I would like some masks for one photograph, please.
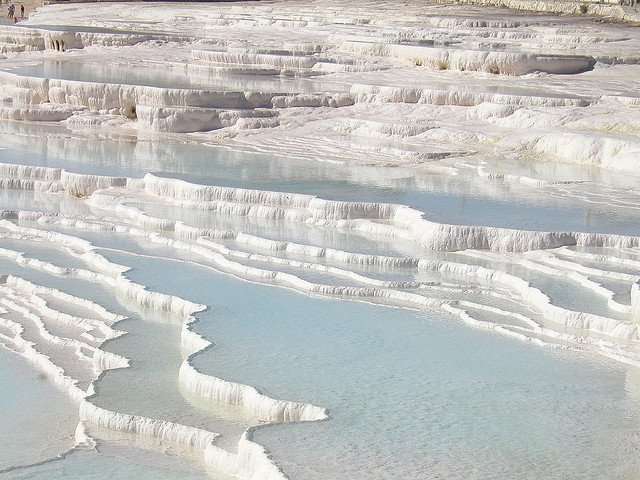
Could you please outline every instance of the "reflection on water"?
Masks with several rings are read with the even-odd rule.
[[[491,226],[549,231],[582,231],[640,235],[640,225],[636,221],[640,196],[635,179],[619,174],[606,172],[596,167],[530,162],[495,162],[495,169],[510,169],[514,174],[535,176],[542,179],[576,181],[576,185],[566,184],[532,188],[521,184],[515,185],[477,178],[475,170],[454,175],[418,171],[414,169],[338,165],[306,161],[269,155],[251,154],[204,145],[148,141],[123,138],[98,136],[93,139],[78,137],[62,127],[30,127],[23,124],[2,124],[0,128],[0,139],[7,148],[0,151],[0,162],[65,168],[78,173],[139,177],[150,172],[204,184],[313,194],[325,199],[360,200],[366,197],[369,201],[405,204],[426,212],[427,218],[446,223]]]
[[[171,54],[187,63],[133,68],[118,64],[44,60],[7,70],[25,76],[186,89],[280,92],[353,91],[376,92],[376,81],[399,96],[362,98],[355,106],[336,109],[277,109],[279,127],[248,131],[239,128],[179,137],[136,130],[133,120],[122,127],[103,124],[90,131],[91,115],[68,122],[70,127],[0,121],[0,163],[55,167],[84,175],[70,178],[88,189],[48,192],[44,183],[7,174],[0,187],[0,275],[13,275],[78,297],[72,300],[50,290],[34,294],[5,276],[0,283],[0,341],[16,346],[21,333],[84,388],[100,369],[94,343],[132,363],[100,374],[93,403],[117,414],[139,415],[172,434],[200,428],[219,434],[215,444],[235,454],[243,430],[270,421],[259,412],[221,404],[192,393],[203,385],[180,378],[181,363],[192,352],[185,337],[185,300],[203,305],[192,328],[214,344],[191,357],[194,368],[227,381],[250,385],[273,398],[311,403],[329,409],[329,421],[259,427],[254,435],[291,480],[414,479],[632,479],[640,469],[640,370],[610,358],[637,359],[637,330],[629,292],[640,271],[640,251],[611,236],[590,237],[592,244],[610,242],[614,247],[564,248],[503,253],[498,247],[536,249],[539,235],[444,227],[431,237],[432,223],[387,215],[388,207],[301,200],[291,195],[198,189],[154,177],[119,188],[93,191],[96,174],[141,178],[147,173],[200,184],[309,194],[330,200],[405,204],[437,222],[541,230],[639,234],[640,192],[636,179],[590,167],[556,163],[548,158],[591,162],[520,146],[521,132],[540,132],[541,142],[561,130],[626,135],[637,126],[601,109],[549,106],[586,104],[613,87],[597,70],[567,82],[557,76],[533,75],[521,78],[445,70],[420,75],[420,61],[362,59],[387,70],[368,74],[344,58],[343,87],[311,78],[286,78],[270,67],[188,63],[191,45],[182,41]],[[137,478],[198,480],[206,476],[201,449],[131,433],[138,420],[120,417],[108,430],[89,423],[86,431],[98,440],[98,450],[80,449],[63,460],[7,471],[2,468],[48,458],[72,445],[78,409],[11,352],[1,350],[0,359],[0,457],[0,477],[15,480]],[[297,24],[290,39],[306,43],[292,51],[330,52],[342,40],[331,33],[340,17],[313,27],[316,36],[301,38],[297,21],[273,13],[257,21],[247,12],[248,34],[275,34],[253,52],[286,54],[286,22]],[[399,41],[388,18],[347,23],[377,43],[376,35]],[[413,90],[442,90],[467,96],[444,106],[418,103]],[[127,334],[117,337],[87,321],[100,308],[127,318],[114,326]],[[155,26],[143,21],[138,29],[71,27],[68,32],[144,35]],[[247,52],[244,30],[231,23],[230,38],[218,39],[233,53]],[[420,41],[413,19],[402,44],[433,48],[440,42]],[[495,42],[489,38],[449,47],[472,52]],[[549,38],[549,26],[526,33],[531,42]],[[515,96],[489,106],[480,93]],[[206,26],[222,32],[225,16],[215,17]],[[176,31],[182,21],[171,13],[166,28]],[[560,234],[543,238],[570,242],[576,237]],[[589,111],[605,115],[592,126]],[[103,55],[97,47],[74,54]],[[182,25],[184,31],[202,23],[198,19]],[[219,380],[207,378],[206,389]]]
[[[191,69],[188,65],[176,65],[172,68],[162,68],[150,66],[144,66],[140,68],[105,64],[47,60],[42,62],[17,66],[5,70],[23,76],[89,82],[121,84],[167,88],[200,89],[214,89],[218,91],[259,91],[281,93],[289,93],[293,92],[310,93],[317,91],[339,91],[340,89],[317,83],[312,79],[302,78],[292,78],[276,75],[253,75],[249,73],[232,73],[226,72],[218,73],[214,70]]]
[[[351,478],[435,478],[446,475],[464,479],[559,478],[621,478],[638,470],[637,423],[627,421],[640,411],[628,367],[572,351],[540,348],[469,328],[444,314],[385,308],[353,301],[320,298],[235,279],[194,263],[196,256],[153,244],[143,237],[51,224],[31,225],[92,241],[109,260],[131,268],[126,277],[155,290],[209,306],[197,325],[197,331],[216,344],[195,358],[197,368],[222,378],[249,384],[272,396],[317,404],[329,409],[331,421],[270,427],[256,433],[291,479]],[[3,137],[12,146],[0,152],[0,160],[42,163],[117,175],[152,165],[168,174],[179,164],[183,178],[218,183],[279,188],[338,198],[372,198],[416,205],[446,205],[447,194],[465,205],[461,213],[448,211],[447,218],[496,214],[500,191],[484,196],[469,188],[472,178],[451,180],[450,190],[445,175],[404,177],[399,184],[385,176],[386,169],[330,168],[316,164],[232,152],[191,145],[171,145],[162,156],[155,156],[158,146],[130,140],[105,138],[83,143],[69,135],[36,141],[24,131]],[[107,408],[212,429],[225,435],[219,444],[231,449],[241,429],[256,422],[189,397],[175,380],[180,360],[180,321],[143,310],[106,287],[67,275],[58,275],[6,261],[1,270],[95,301],[132,319],[118,326],[129,334],[108,343],[108,350],[132,359],[132,368],[107,372],[99,381],[96,403]],[[289,242],[307,234],[312,243],[342,249],[378,253],[386,248],[402,249],[400,242],[382,242],[337,230],[297,225],[263,217],[247,232]],[[72,455],[69,461],[33,469],[34,476],[64,472],[74,479],[81,466],[100,465],[101,459]],[[196,210],[186,221],[208,226],[216,220],[216,229],[244,228],[235,216]],[[65,256],[33,245],[24,249],[28,255],[66,268],[76,266],[63,244]],[[523,195],[523,205],[543,221],[545,204],[539,197]],[[168,218],[182,218],[180,208],[146,208],[142,202],[137,207]],[[0,196],[3,209],[18,201],[29,204],[27,191],[18,199],[10,191]],[[126,449],[127,441],[96,432],[98,438]],[[589,303],[589,298],[568,289],[561,294]],[[92,148],[104,161],[97,167],[89,162]],[[464,299],[485,296],[460,287]],[[138,462],[121,467],[128,474],[139,470]],[[30,140],[39,156],[29,153],[25,139]],[[3,248],[20,247],[14,240],[3,243]],[[63,201],[48,207],[67,211]],[[105,213],[88,205],[97,219]],[[85,201],[71,197],[69,201],[87,206]],[[160,465],[150,456],[153,473]],[[105,470],[120,475],[120,466]],[[602,462],[615,466],[602,472]],[[172,478],[166,471],[154,478]],[[320,237],[323,232],[332,237],[329,241]],[[490,305],[502,305],[497,296]]]

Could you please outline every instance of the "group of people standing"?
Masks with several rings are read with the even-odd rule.
[[[15,4],[11,3],[8,8],[8,18],[15,19],[17,19],[16,12],[16,8]],[[20,5],[20,17],[23,18],[25,13],[25,9],[24,5]]]

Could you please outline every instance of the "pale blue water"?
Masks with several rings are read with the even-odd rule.
[[[0,474],[4,478],[12,480],[65,480],[73,478],[92,480],[108,480],[116,478],[120,480],[174,480],[178,478],[186,480],[209,480],[216,477],[210,475],[205,471],[194,468],[193,464],[188,464],[174,457],[169,461],[158,454],[151,454],[147,451],[131,449],[126,455],[116,448],[112,453],[109,449],[98,453],[94,451],[78,451],[71,454],[62,460],[53,461],[27,469],[17,470],[4,474]],[[223,480],[223,476],[218,479]]]
[[[636,479],[640,466],[640,370],[586,353],[544,348],[471,328],[445,313],[382,307],[360,302],[321,298],[240,280],[174,259],[200,259],[132,237],[44,224],[24,224],[31,227],[59,231],[92,241],[107,258],[133,268],[126,276],[153,289],[208,305],[195,329],[216,344],[196,358],[196,367],[227,380],[249,384],[276,398],[314,403],[330,410],[327,422],[272,426],[259,429],[254,438],[269,449],[275,461],[291,479],[514,479]],[[0,162],[63,167],[73,172],[135,176],[153,172],[200,183],[316,194],[324,198],[402,203],[424,210],[430,217],[448,222],[552,230],[573,230],[640,233],[636,210],[554,196],[559,190],[530,188],[485,181],[465,174],[458,178],[399,170],[321,165],[289,159],[236,153],[209,147],[105,136],[84,137],[62,128],[8,124],[0,123]],[[0,350],[0,387],[0,424],[0,479],[173,479],[224,478],[204,470],[198,459],[179,455],[172,445],[141,449],[137,439],[90,430],[100,440],[98,451],[77,451],[60,460],[8,471],[2,469],[48,460],[70,446],[78,409],[15,354]],[[184,391],[178,383],[180,318],[143,309],[103,284],[47,273],[1,258],[0,273],[8,273],[94,301],[130,318],[117,326],[128,334],[106,344],[105,349],[131,358],[131,369],[107,372],[98,382],[96,404],[121,411],[206,428],[222,434],[221,444],[232,451],[240,432],[257,420],[237,409],[207,403]],[[414,244],[286,222],[242,218],[152,205],[138,205],[151,214],[184,220],[195,225],[238,229],[270,238],[297,241],[360,252],[417,255],[421,250]],[[560,306],[616,316],[588,290],[517,267],[486,260],[456,259],[516,273],[541,288]],[[95,212],[75,197],[1,190],[0,208],[36,209],[82,215]],[[82,262],[55,246],[1,239],[0,245],[64,267],[82,267]],[[631,180],[577,168],[574,179],[593,182],[582,189],[597,193],[612,184],[628,186]],[[455,254],[421,252],[425,258],[456,260]],[[417,273],[370,271],[381,276],[420,277]],[[569,175],[566,170],[550,167],[535,173]]]
[[[0,347],[0,419],[0,477],[4,476],[3,470],[10,466],[27,465],[50,458],[65,450],[74,444],[73,436],[78,420],[77,409],[62,392],[57,390],[44,378],[23,358],[14,353]]]
[[[268,427],[258,431],[255,438],[270,450],[276,462],[292,479],[411,478],[483,478],[606,479],[633,478],[639,467],[640,405],[638,369],[592,356],[537,347],[472,329],[443,314],[386,308],[351,301],[329,300],[240,281],[201,267],[136,254],[183,255],[149,244],[145,240],[101,233],[75,232],[78,236],[132,253],[103,252],[110,260],[133,267],[127,276],[157,290],[209,305],[196,329],[217,345],[196,358],[198,368],[229,380],[247,383],[276,398],[309,402],[328,408],[331,419],[326,422]],[[107,349],[132,358],[132,369],[108,372],[98,384],[98,404],[123,411],[212,429],[224,434],[227,446],[252,420],[238,420],[232,411],[211,410],[180,390],[175,378],[181,358],[177,349],[180,320],[143,311],[102,286],[71,278],[59,277],[2,261],[0,270],[98,302],[113,311],[132,317],[120,325],[129,335],[108,343]],[[6,479],[73,478],[87,473],[88,478],[197,478],[205,474],[195,460],[191,470],[186,459],[175,469],[149,452],[138,455],[134,447],[109,440],[107,453],[76,452],[63,460],[0,475]],[[65,266],[77,266],[77,260],[27,243],[27,254]],[[334,237],[335,246],[371,249],[374,242],[348,238]],[[289,236],[289,230],[262,224],[264,235]],[[43,227],[74,234],[73,228]],[[5,248],[17,248],[14,242],[5,242]],[[52,435],[45,422],[43,436]],[[355,185],[363,193],[372,187]],[[4,448],[16,447],[8,438]]]
[[[150,172],[203,184],[314,194],[322,198],[345,200],[362,200],[405,204],[425,212],[428,219],[448,223],[552,231],[578,231],[640,235],[640,225],[636,220],[638,212],[629,190],[607,188],[609,184],[633,187],[633,179],[584,167],[574,167],[573,179],[590,182],[572,187],[549,187],[542,189],[504,184],[467,175],[453,176],[407,170],[331,165],[264,155],[250,154],[199,145],[156,143],[152,140],[138,141],[116,137],[86,141],[61,128],[45,129],[36,126],[33,132],[25,124],[15,133],[15,126],[2,124],[0,128],[0,144],[8,145],[0,153],[0,162],[61,167],[80,173],[139,177]],[[631,205],[626,208],[600,201],[596,203],[586,202],[581,198],[564,198],[557,195],[567,188],[574,188],[579,192],[606,192],[607,198],[613,199],[618,195],[631,200]],[[552,164],[547,166],[514,164],[521,174],[532,174],[525,169],[537,169],[535,176],[557,179],[569,176],[566,168]],[[35,140],[31,135],[48,135],[46,142]]]
[[[326,91],[325,86],[321,86],[309,79],[299,79],[268,75],[235,74],[229,73],[207,75],[206,73],[194,72],[184,68],[169,69],[150,66],[132,70],[129,66],[106,65],[92,65],[80,62],[51,60],[7,69],[7,71],[23,76],[90,82],[121,84],[167,88],[200,89],[222,91],[238,90],[243,91],[253,90],[257,91],[281,93],[292,92],[308,93],[316,91]]]
[[[208,270],[164,260],[151,260],[108,254],[113,260],[135,266],[130,276],[154,289],[211,305],[211,311],[201,315],[197,330],[216,343],[216,347],[197,357],[197,367],[226,379],[248,383],[275,397],[315,403],[328,408],[332,419],[327,422],[268,427],[258,432],[256,439],[267,446],[291,478],[489,478],[594,478],[633,478],[640,465],[638,454],[640,405],[637,394],[639,370],[601,359],[531,346],[468,328],[443,315],[376,307],[361,303],[320,299],[231,279]]]

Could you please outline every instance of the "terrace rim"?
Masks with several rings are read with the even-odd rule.
[[[504,8],[515,10],[553,14],[574,15],[588,17],[597,17],[608,20],[640,25],[640,8],[638,4],[639,0],[548,0],[544,1],[532,0],[428,0],[428,3],[482,6]],[[46,0],[37,2],[41,5],[47,5],[77,3],[132,3],[131,0]],[[140,2],[163,3],[236,3],[248,1],[261,1],[259,0],[173,0],[169,2],[162,0],[136,0]],[[634,2],[633,6],[627,3]]]

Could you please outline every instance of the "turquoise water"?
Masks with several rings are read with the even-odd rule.
[[[18,470],[5,474],[2,478],[13,480],[62,480],[72,478],[81,478],[91,480],[106,480],[116,478],[126,480],[170,480],[178,478],[189,480],[204,480],[214,478],[225,480],[225,477],[212,476],[179,459],[173,457],[168,461],[160,455],[154,455],[146,451],[129,447],[128,451],[125,455],[119,449],[108,449],[99,453],[94,451],[80,451],[72,453],[62,460],[54,461],[22,470]]]
[[[0,28],[0,70],[20,76],[89,82],[63,106],[49,105],[45,92],[30,91],[27,81],[0,89],[0,164],[61,168],[78,176],[52,185],[0,173],[0,480],[231,480],[267,480],[265,471],[214,470],[212,457],[274,467],[268,480],[639,480],[640,476],[640,339],[633,285],[640,281],[640,190],[637,177],[571,162],[600,163],[621,169],[638,160],[636,106],[599,96],[628,90],[637,65],[599,65],[586,74],[509,76],[490,73],[540,60],[520,58],[519,52],[541,53],[560,69],[576,53],[612,61],[622,48],[640,45],[638,32],[612,24],[468,7],[368,4],[263,4],[159,5],[54,5],[36,13],[46,43],[77,34],[92,45],[63,52],[21,50],[20,28]],[[395,94],[359,95],[352,106],[256,109],[270,122],[247,122],[210,132],[179,134],[149,132],[133,119],[116,121],[95,110],[102,103],[96,82],[206,91],[330,94],[389,87]],[[279,76],[276,69],[192,62],[192,49],[218,49],[239,52],[317,52],[341,71],[305,78]],[[392,58],[384,46],[404,40],[451,46],[452,56],[432,70],[423,59]],[[348,206],[330,200],[402,204],[424,212],[425,219],[459,226],[450,230],[421,220],[375,214],[387,206]],[[203,188],[183,191],[175,179],[202,185],[262,190],[255,195],[237,192],[216,203],[204,200]],[[63,122],[6,121],[49,108],[79,109]],[[134,178],[126,186],[93,192],[96,174]],[[478,92],[513,95],[508,105],[477,104]],[[414,90],[435,87],[452,94],[423,104]],[[330,201],[306,205],[291,195],[271,196],[264,191],[310,194]],[[546,247],[577,238],[589,245],[533,251],[542,237]],[[378,45],[362,56],[344,41],[368,41]],[[155,195],[141,179],[148,174],[163,178]],[[560,99],[585,99],[590,106],[549,106]],[[297,421],[298,406],[286,402],[302,402],[315,421]],[[156,98],[136,98],[139,105],[163,105],[160,89]],[[481,50],[489,54],[481,62],[465,55]],[[53,26],[59,19],[91,26]],[[49,89],[49,99],[61,102],[62,91]],[[465,241],[479,250],[452,251]],[[248,440],[255,441],[253,456],[246,460]],[[171,103],[191,102],[175,91]],[[511,234],[477,226],[519,229]],[[574,237],[562,231],[606,234]],[[527,230],[555,231],[557,235],[535,235]],[[267,200],[284,208],[260,208]]]
[[[583,355],[534,347],[468,328],[442,315],[383,308],[356,302],[325,300],[231,279],[208,270],[164,260],[148,260],[112,254],[107,257],[134,267],[130,277],[157,290],[211,305],[211,311],[201,315],[197,330],[217,345],[196,358],[196,366],[205,372],[251,385],[270,395],[318,404],[329,409],[331,421],[270,427],[259,430],[256,439],[267,446],[291,478],[437,478],[444,475],[454,478],[592,478],[596,471],[599,478],[632,478],[640,465],[638,450],[640,407],[638,369]]]
[[[539,170],[533,176],[555,180],[565,178],[588,183],[556,187],[534,188],[521,185],[514,186],[463,174],[455,176],[381,167],[351,167],[239,152],[207,146],[176,143],[158,143],[153,139],[138,141],[121,137],[102,137],[86,140],[61,127],[31,127],[26,125],[2,124],[0,128],[0,142],[6,146],[0,153],[0,162],[65,168],[77,173],[139,177],[150,172],[203,184],[314,194],[322,198],[357,201],[363,199],[369,201],[406,204],[425,212],[427,218],[439,222],[551,231],[577,231],[639,235],[633,179],[622,175],[604,173],[592,168],[574,166],[571,176],[565,166],[516,163],[510,167],[522,174],[532,175],[529,169]],[[631,204],[624,208],[613,202],[618,196]],[[567,189],[577,191],[575,199],[562,196]],[[607,201],[593,196],[604,194]],[[630,187],[625,190],[608,185]],[[46,141],[35,137],[46,136]]]
[[[27,465],[48,459],[74,445],[74,432],[78,422],[77,409],[62,392],[57,390],[24,359],[12,352],[0,347],[0,409],[3,413],[0,418],[0,477],[6,474],[1,471],[11,466]]]
[[[226,73],[209,75],[205,72],[194,72],[186,67],[170,69],[150,66],[132,70],[129,66],[107,65],[93,65],[79,62],[51,60],[12,68],[6,70],[22,76],[90,82],[121,84],[167,88],[199,89],[221,91],[256,91],[282,93],[291,92],[307,93],[327,90],[309,79],[291,79],[274,75],[259,75]]]
[[[254,438],[268,449],[277,463],[291,479],[410,478],[546,478],[633,478],[639,467],[640,374],[637,369],[585,353],[539,347],[471,328],[444,313],[380,307],[360,302],[322,298],[238,280],[206,268],[165,258],[197,260],[196,256],[154,245],[142,238],[27,223],[23,225],[61,232],[92,241],[109,260],[131,267],[128,277],[152,289],[208,305],[195,329],[216,344],[195,358],[196,368],[224,379],[252,385],[271,397],[312,403],[329,409],[329,421],[265,427],[258,430]],[[243,429],[258,422],[236,409],[205,402],[184,391],[176,379],[182,357],[178,347],[181,318],[142,309],[108,287],[67,276],[62,277],[2,260],[0,270],[95,302],[130,318],[116,326],[128,334],[106,344],[105,349],[131,359],[131,368],[106,372],[97,383],[96,404],[119,411],[200,427],[222,434],[219,444],[232,450]],[[0,474],[5,479],[72,478],[86,474],[86,478],[225,478],[217,473],[206,472],[198,457],[169,444],[160,448],[167,456],[181,459],[173,465],[151,445],[123,434],[107,434],[91,427],[88,432],[99,440],[98,452],[78,451],[61,460]],[[30,376],[46,398],[55,397],[61,406],[50,410],[35,431],[27,422],[42,405],[24,409],[11,362],[2,362],[9,407],[24,412],[25,439],[61,437],[60,452],[73,443],[68,430],[59,430],[58,414],[76,411],[55,389],[21,362],[20,378]],[[279,239],[311,240],[350,250],[401,254],[404,248],[352,233],[323,237],[319,228],[302,229],[265,220],[255,223],[255,233]],[[2,246],[63,267],[84,266],[81,261],[53,243],[42,248],[37,242],[3,241]],[[12,436],[2,441],[7,466],[29,464],[52,456],[20,448]],[[213,221],[203,213],[147,207],[151,213],[208,225]],[[49,204],[50,208],[82,214],[81,201],[73,198],[69,203]],[[568,306],[577,306],[589,296],[569,291]],[[220,215],[216,221],[219,228],[235,224],[237,217]],[[5,206],[16,202],[9,191],[1,197]],[[360,192],[376,191],[376,187],[355,185]],[[251,221],[234,225],[250,232]],[[6,431],[13,431],[23,424],[10,423]],[[555,283],[546,289],[563,289]],[[454,254],[439,254],[453,260]]]
[[[17,225],[88,240],[108,259],[131,268],[125,276],[153,291],[176,295],[207,306],[194,329],[215,345],[195,356],[194,365],[204,373],[252,386],[274,398],[315,404],[328,410],[328,421],[265,426],[257,430],[253,439],[267,448],[276,463],[290,479],[514,479],[636,479],[640,466],[640,369],[604,358],[569,341],[556,343],[568,348],[548,348],[472,327],[440,310],[394,308],[327,295],[323,297],[235,278],[196,254],[157,245],[140,236],[61,225],[53,216],[46,222],[12,222]],[[123,135],[79,133],[60,127],[1,122],[0,127],[0,162],[64,168],[76,173],[141,177],[149,172],[202,184],[316,194],[322,198],[400,203],[423,210],[428,218],[450,223],[546,230],[567,230],[639,234],[634,180],[588,168],[513,164],[514,173],[586,183],[529,187],[482,179],[463,169],[458,176],[401,169],[318,164],[305,161]],[[95,405],[119,412],[205,429],[218,434],[217,444],[234,453],[243,430],[263,422],[243,409],[208,401],[187,391],[177,375],[185,354],[180,347],[183,317],[145,308],[105,282],[79,278],[73,269],[97,270],[75,250],[57,241],[5,236],[11,230],[0,226],[0,247],[67,269],[61,275],[36,264],[24,265],[6,255],[0,258],[0,274],[9,274],[92,301],[126,318],[114,327],[126,333],[102,347],[130,360],[130,368],[104,372],[96,381]],[[84,448],[54,460],[74,444],[73,432],[78,422],[78,408],[20,356],[0,349],[0,412],[0,452],[0,478],[5,479],[227,479],[223,474],[206,470],[199,452],[174,444],[88,425],[88,434],[97,440],[96,450]],[[361,253],[410,256],[484,266],[517,275],[544,291],[557,306],[631,322],[631,314],[611,311],[604,298],[572,280],[526,269],[507,259],[428,251],[409,241],[293,222],[207,212],[136,199],[130,204],[155,217],[181,220],[193,226],[236,230],[274,240],[291,241]],[[270,251],[227,239],[219,242],[238,251],[343,268],[377,279],[431,282],[444,291],[411,289],[431,298],[473,302],[526,315],[543,325],[553,324],[537,309],[489,282],[441,272],[349,264]],[[107,215],[130,227],[130,220],[118,212],[99,209],[74,196],[6,189],[0,191],[0,209],[37,210],[61,214],[60,221]],[[264,259],[238,260],[242,265],[269,268],[332,285],[359,285],[359,281],[296,266],[275,266]],[[92,316],[91,310],[48,297],[50,306],[68,314]],[[629,303],[629,280],[606,281],[622,303]],[[638,253],[594,248],[593,252],[637,259]],[[614,273],[639,274],[634,266],[609,267]],[[484,310],[477,317],[500,325],[500,317]],[[173,232],[155,232],[156,238],[174,239]],[[51,358],[63,364],[71,360],[60,354]],[[599,262],[582,262],[589,267],[604,268]],[[50,330],[61,335],[68,331],[58,326]],[[47,344],[42,350],[58,353]]]

